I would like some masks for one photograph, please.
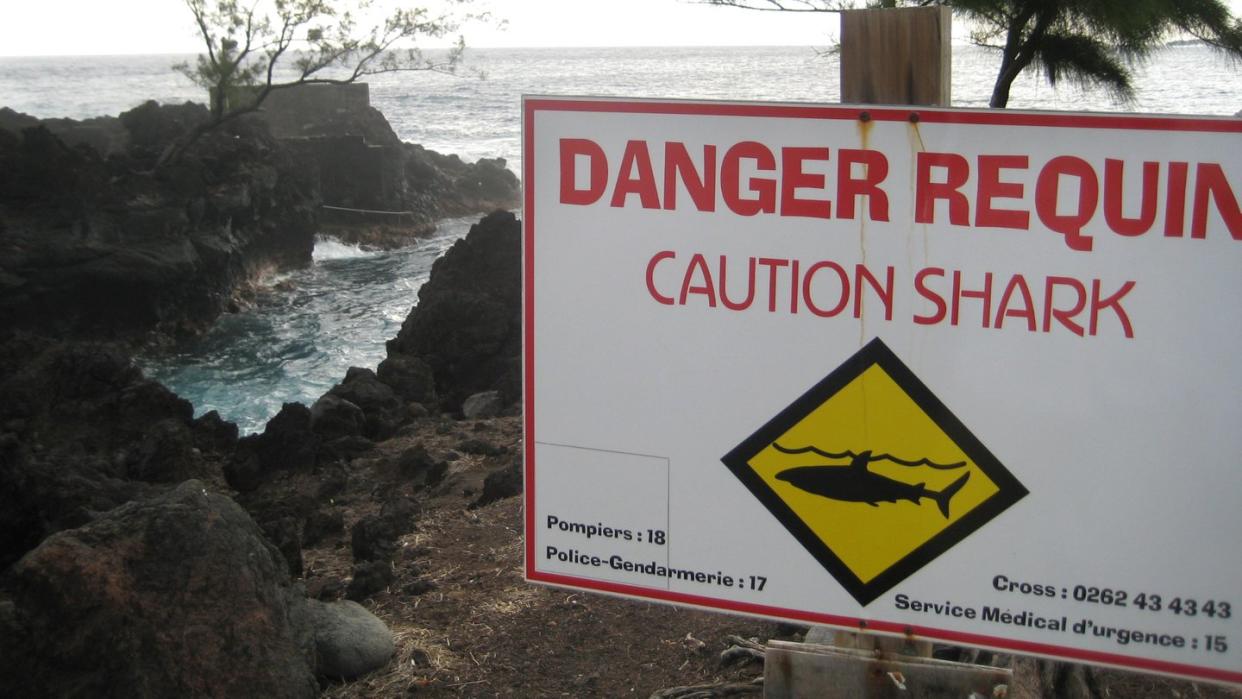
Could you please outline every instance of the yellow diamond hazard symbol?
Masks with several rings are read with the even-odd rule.
[[[1028,494],[1019,482],[878,337],[721,459],[730,470],[860,604],[866,605]]]

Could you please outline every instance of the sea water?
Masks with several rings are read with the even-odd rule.
[[[141,357],[146,373],[193,403],[197,414],[216,409],[224,418],[237,423],[243,433],[258,431],[287,402],[311,403],[343,378],[348,366],[375,368],[385,356],[385,341],[396,336],[436,258],[467,232],[474,218],[441,220],[434,235],[393,251],[369,251],[328,238],[317,239],[311,266],[265,279],[251,306],[237,313],[224,314],[205,335],[182,343],[173,350]]]
[[[823,102],[840,101],[838,57],[809,47],[758,47],[474,49],[467,52],[467,61],[455,76],[426,72],[397,73],[369,77],[372,104],[384,113],[401,139],[471,160],[481,157],[505,157],[515,172],[520,172],[520,99],[523,94],[593,95],[668,98]],[[189,55],[0,58],[0,105],[40,117],[84,118],[121,112],[149,99],[170,103],[204,100],[204,92],[171,68],[174,64],[193,59]],[[1035,69],[1024,72],[1014,85],[1009,108],[1084,111],[1124,111],[1232,116],[1242,109],[1242,72],[1237,62],[1202,44],[1180,44],[1160,48],[1135,69],[1136,100],[1130,105],[1116,104],[1104,90],[1088,90],[1065,84],[1053,89]],[[998,52],[967,44],[953,47],[952,92],[954,107],[986,108],[999,64]]]
[[[194,403],[197,415],[215,409],[245,432],[257,431],[287,401],[310,403],[343,377],[348,366],[375,367],[384,356],[384,342],[396,335],[436,257],[467,231],[472,219],[445,220],[435,235],[401,251],[369,252],[329,239],[318,240],[310,267],[267,281],[252,307],[222,317],[206,335],[167,352],[139,358],[146,372]],[[811,47],[695,48],[485,49],[468,52],[468,64],[457,77],[426,72],[393,74],[370,77],[372,104],[383,112],[401,139],[470,160],[503,156],[515,173],[520,173],[521,95],[598,95],[698,99],[831,102],[840,100],[837,58]],[[202,92],[170,68],[185,56],[124,56],[106,57],[0,58],[0,105],[36,116],[82,118],[118,113],[151,98],[167,103],[203,100]],[[1010,108],[1232,115],[1242,109],[1238,66],[1203,45],[1178,45],[1159,49],[1136,73],[1136,102],[1117,106],[1103,91],[1048,86],[1036,72],[1025,73],[1014,86]],[[976,46],[954,47],[952,90],[954,106],[985,107],[994,81],[999,56]]]

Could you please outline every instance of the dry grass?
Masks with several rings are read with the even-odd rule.
[[[347,531],[359,518],[379,510],[378,496],[401,494],[415,497],[423,508],[414,531],[402,537],[395,563],[396,581],[364,603],[393,630],[396,652],[387,666],[356,681],[325,687],[324,696],[335,699],[362,697],[523,697],[648,696],[661,688],[698,685],[746,685],[762,673],[762,663],[749,661],[722,667],[719,657],[733,635],[764,641],[777,635],[777,626],[765,622],[533,585],[523,581],[522,498],[509,498],[478,509],[468,509],[488,472],[506,466],[520,447],[518,420],[509,418],[478,424],[459,424],[450,432],[430,420],[425,428],[385,443],[366,459],[355,462],[344,509]],[[488,458],[464,454],[450,466],[443,482],[428,492],[407,493],[394,481],[399,454],[418,443],[436,455],[444,455],[465,437],[480,437],[511,449],[508,455]],[[1098,674],[1105,696],[1241,699],[1242,691],[1111,671]],[[347,534],[305,552],[307,568],[314,577],[347,581],[352,565]],[[1039,697],[1038,687],[1015,688],[1011,696]],[[414,585],[431,589],[415,595]]]

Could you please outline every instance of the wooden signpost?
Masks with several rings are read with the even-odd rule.
[[[946,6],[912,8],[853,10],[841,12],[840,64],[841,68],[841,102],[849,104],[873,104],[951,106],[951,10]]]
[[[963,664],[931,661],[932,645],[930,641],[815,628],[803,646],[777,642],[768,647],[765,665],[765,696],[774,699],[816,695],[880,697],[913,690],[916,696],[965,696],[977,690],[986,695],[995,685],[1008,683],[1012,672]],[[840,75],[841,101],[848,104],[878,104],[951,106],[951,9],[945,5],[932,7],[849,10],[841,13]],[[830,635],[831,646],[811,642]]]

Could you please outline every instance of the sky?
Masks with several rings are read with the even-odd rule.
[[[475,0],[474,7],[487,9],[508,21],[505,29],[479,24],[467,27],[464,34],[469,47],[674,46],[697,45],[794,45],[826,46],[833,42],[839,20],[833,15],[750,11],[706,6],[693,0]],[[0,56],[196,53],[201,50],[184,0],[0,0]],[[1242,0],[1228,0],[1235,15],[1242,14]],[[429,0],[410,0],[409,5],[426,5]]]
[[[832,14],[812,16],[711,7],[686,0],[477,0],[473,7],[490,9],[495,16],[507,19],[506,29],[476,23],[463,31],[468,47],[746,45],[826,45],[837,20]],[[0,0],[0,56],[195,53],[201,51],[188,10],[181,0]],[[427,1],[411,0],[408,5],[427,5]]]

